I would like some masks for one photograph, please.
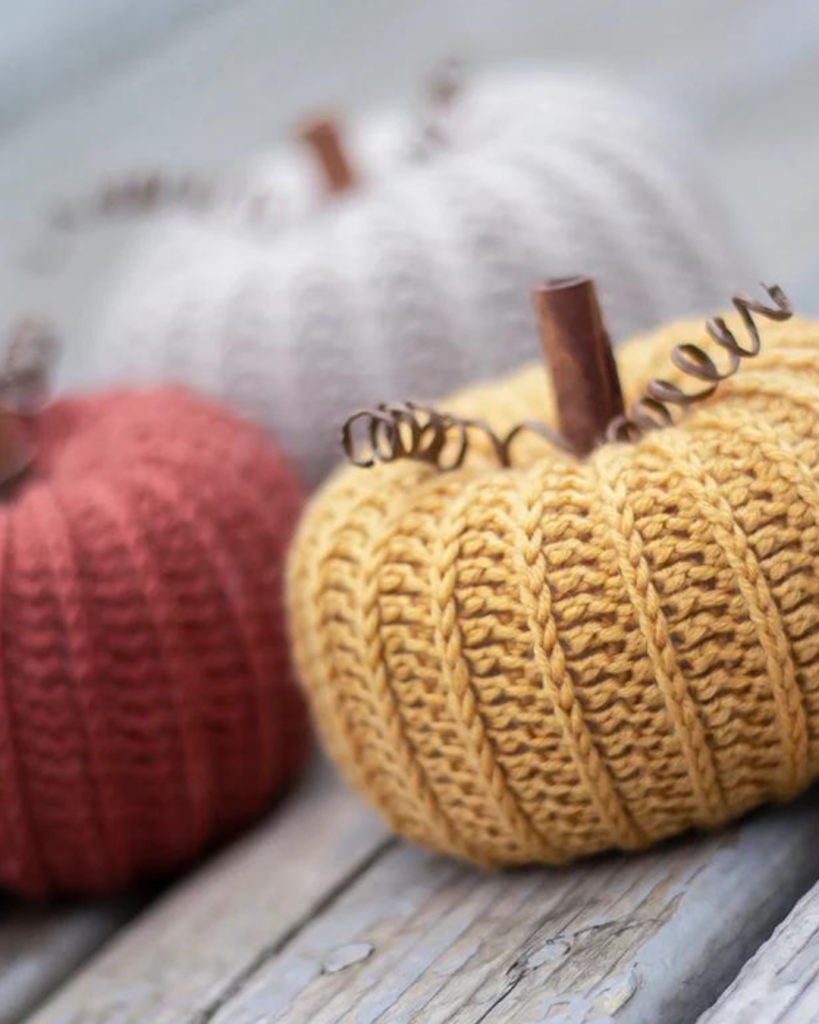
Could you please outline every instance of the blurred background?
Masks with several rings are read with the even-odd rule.
[[[819,312],[819,295],[812,284],[819,274],[819,209],[817,205],[819,66],[819,5],[805,0],[682,0],[676,2],[580,0],[562,4],[521,0],[343,0],[5,0],[0,50],[0,308],[3,322],[41,301],[42,288],[66,322],[81,324],[83,304],[103,285],[116,257],[81,258],[69,273],[32,284],[23,256],[44,214],[60,198],[88,188],[100,175],[142,166],[219,169],[242,161],[277,139],[302,111],[331,102],[346,113],[412,95],[432,66],[454,53],[478,69],[521,59],[590,66],[610,72],[648,94],[687,126],[751,251],[752,262],[766,278],[783,283],[801,311]]]

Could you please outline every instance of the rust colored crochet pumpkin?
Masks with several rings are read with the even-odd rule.
[[[290,675],[283,632],[280,586],[282,555],[300,506],[300,488],[282,460],[256,429],[179,390],[156,390],[54,402],[36,422],[35,465],[0,511],[0,791],[0,886],[25,894],[107,891],[140,876],[174,868],[257,815],[298,767],[305,745],[304,714]]]
[[[533,434],[518,436],[511,467],[503,467],[486,431],[476,430],[463,465],[451,472],[407,458],[369,470],[343,469],[318,493],[302,522],[289,571],[289,606],[298,666],[320,729],[341,769],[401,834],[437,849],[485,864],[556,863],[612,847],[634,849],[694,827],[715,827],[766,801],[793,796],[819,774],[819,324],[796,320],[762,327],[762,352],[680,421],[628,443],[604,443],[582,461]],[[479,417],[501,436],[522,420],[540,420],[551,405],[542,366],[465,393],[440,407],[463,418]],[[625,395],[635,399],[658,374],[674,386],[692,381],[668,360],[676,343],[695,342],[720,362],[701,325],[687,322],[632,342],[617,353]],[[739,338],[744,326],[734,318],[728,323]]]

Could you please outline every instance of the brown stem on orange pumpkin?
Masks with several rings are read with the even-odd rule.
[[[348,191],[356,185],[356,175],[349,161],[336,121],[329,117],[316,117],[302,123],[298,129],[298,137],[311,148],[316,157],[323,174],[328,193],[339,194]]]
[[[539,326],[542,350],[551,374],[556,405],[559,431],[570,448],[578,455],[588,455],[604,437],[608,424],[625,410],[615,361],[593,282],[584,276],[549,281],[535,289],[533,298]]]

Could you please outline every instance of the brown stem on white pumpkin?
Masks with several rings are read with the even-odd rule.
[[[605,329],[594,283],[588,278],[574,277],[549,281],[535,289],[533,298],[538,321],[542,350],[552,378],[560,434],[577,455],[587,455],[604,439],[609,423],[625,411],[616,364],[608,335]]]
[[[298,129],[298,137],[311,148],[316,157],[323,174],[327,191],[332,194],[341,194],[353,188],[356,184],[356,175],[352,167],[342,141],[338,125],[331,117],[316,117],[302,123]]]

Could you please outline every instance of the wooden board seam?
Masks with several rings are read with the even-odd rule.
[[[197,1024],[209,1024],[224,1006],[237,996],[252,979],[267,963],[286,950],[309,924],[329,909],[346,890],[367,872],[398,843],[397,837],[388,837],[357,863],[353,868],[343,875],[308,908],[303,916],[296,921],[281,935],[266,947],[262,948],[240,973],[232,979],[230,984],[203,1009],[197,1017]]]

